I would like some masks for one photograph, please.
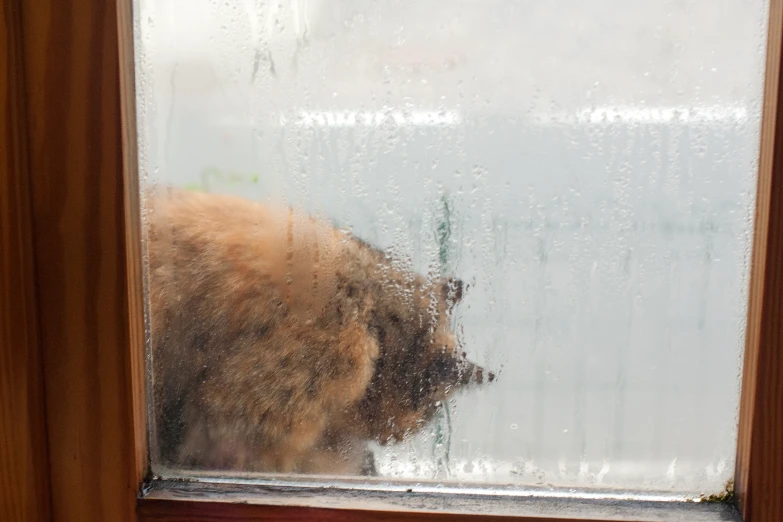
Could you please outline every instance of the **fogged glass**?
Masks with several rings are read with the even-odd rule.
[[[210,472],[294,473],[441,482],[613,488],[685,496],[721,492],[733,474],[759,136],[767,5],[763,0],[620,1],[397,1],[305,0],[279,1],[136,0],[136,59],[149,307],[154,471],[165,476]]]

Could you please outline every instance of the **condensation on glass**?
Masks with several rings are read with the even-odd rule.
[[[767,4],[764,0],[691,0],[493,1],[137,0],[135,17],[139,129],[150,311],[153,468],[160,476],[211,472],[308,473],[453,484],[510,484],[615,489],[689,497],[722,491],[733,473],[760,125]]]

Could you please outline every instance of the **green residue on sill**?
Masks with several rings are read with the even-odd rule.
[[[720,503],[727,502],[733,499],[734,495],[734,483],[733,479],[729,479],[725,485],[724,489],[722,492],[715,494],[707,495],[701,494],[697,502]]]

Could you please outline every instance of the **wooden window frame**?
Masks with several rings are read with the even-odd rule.
[[[145,488],[148,471],[143,291],[140,244],[131,0],[0,0],[0,329],[0,520],[168,521],[283,520],[509,520],[505,517],[400,511],[366,502],[366,496],[354,495],[353,507],[271,505],[291,500],[268,493],[248,497],[243,493],[194,486]],[[783,24],[783,0],[771,0],[754,240],[736,466],[736,505],[744,522],[778,522],[783,520],[783,106],[780,89]],[[589,519],[636,520],[676,517],[673,513],[599,511]],[[525,521],[579,519],[579,509],[561,515],[567,518],[537,518],[534,512],[510,518]]]

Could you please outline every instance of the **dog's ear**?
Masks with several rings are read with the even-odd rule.
[[[463,281],[455,277],[448,277],[441,280],[441,297],[446,304],[446,308],[450,310],[463,299],[464,294],[466,287],[463,282]]]

